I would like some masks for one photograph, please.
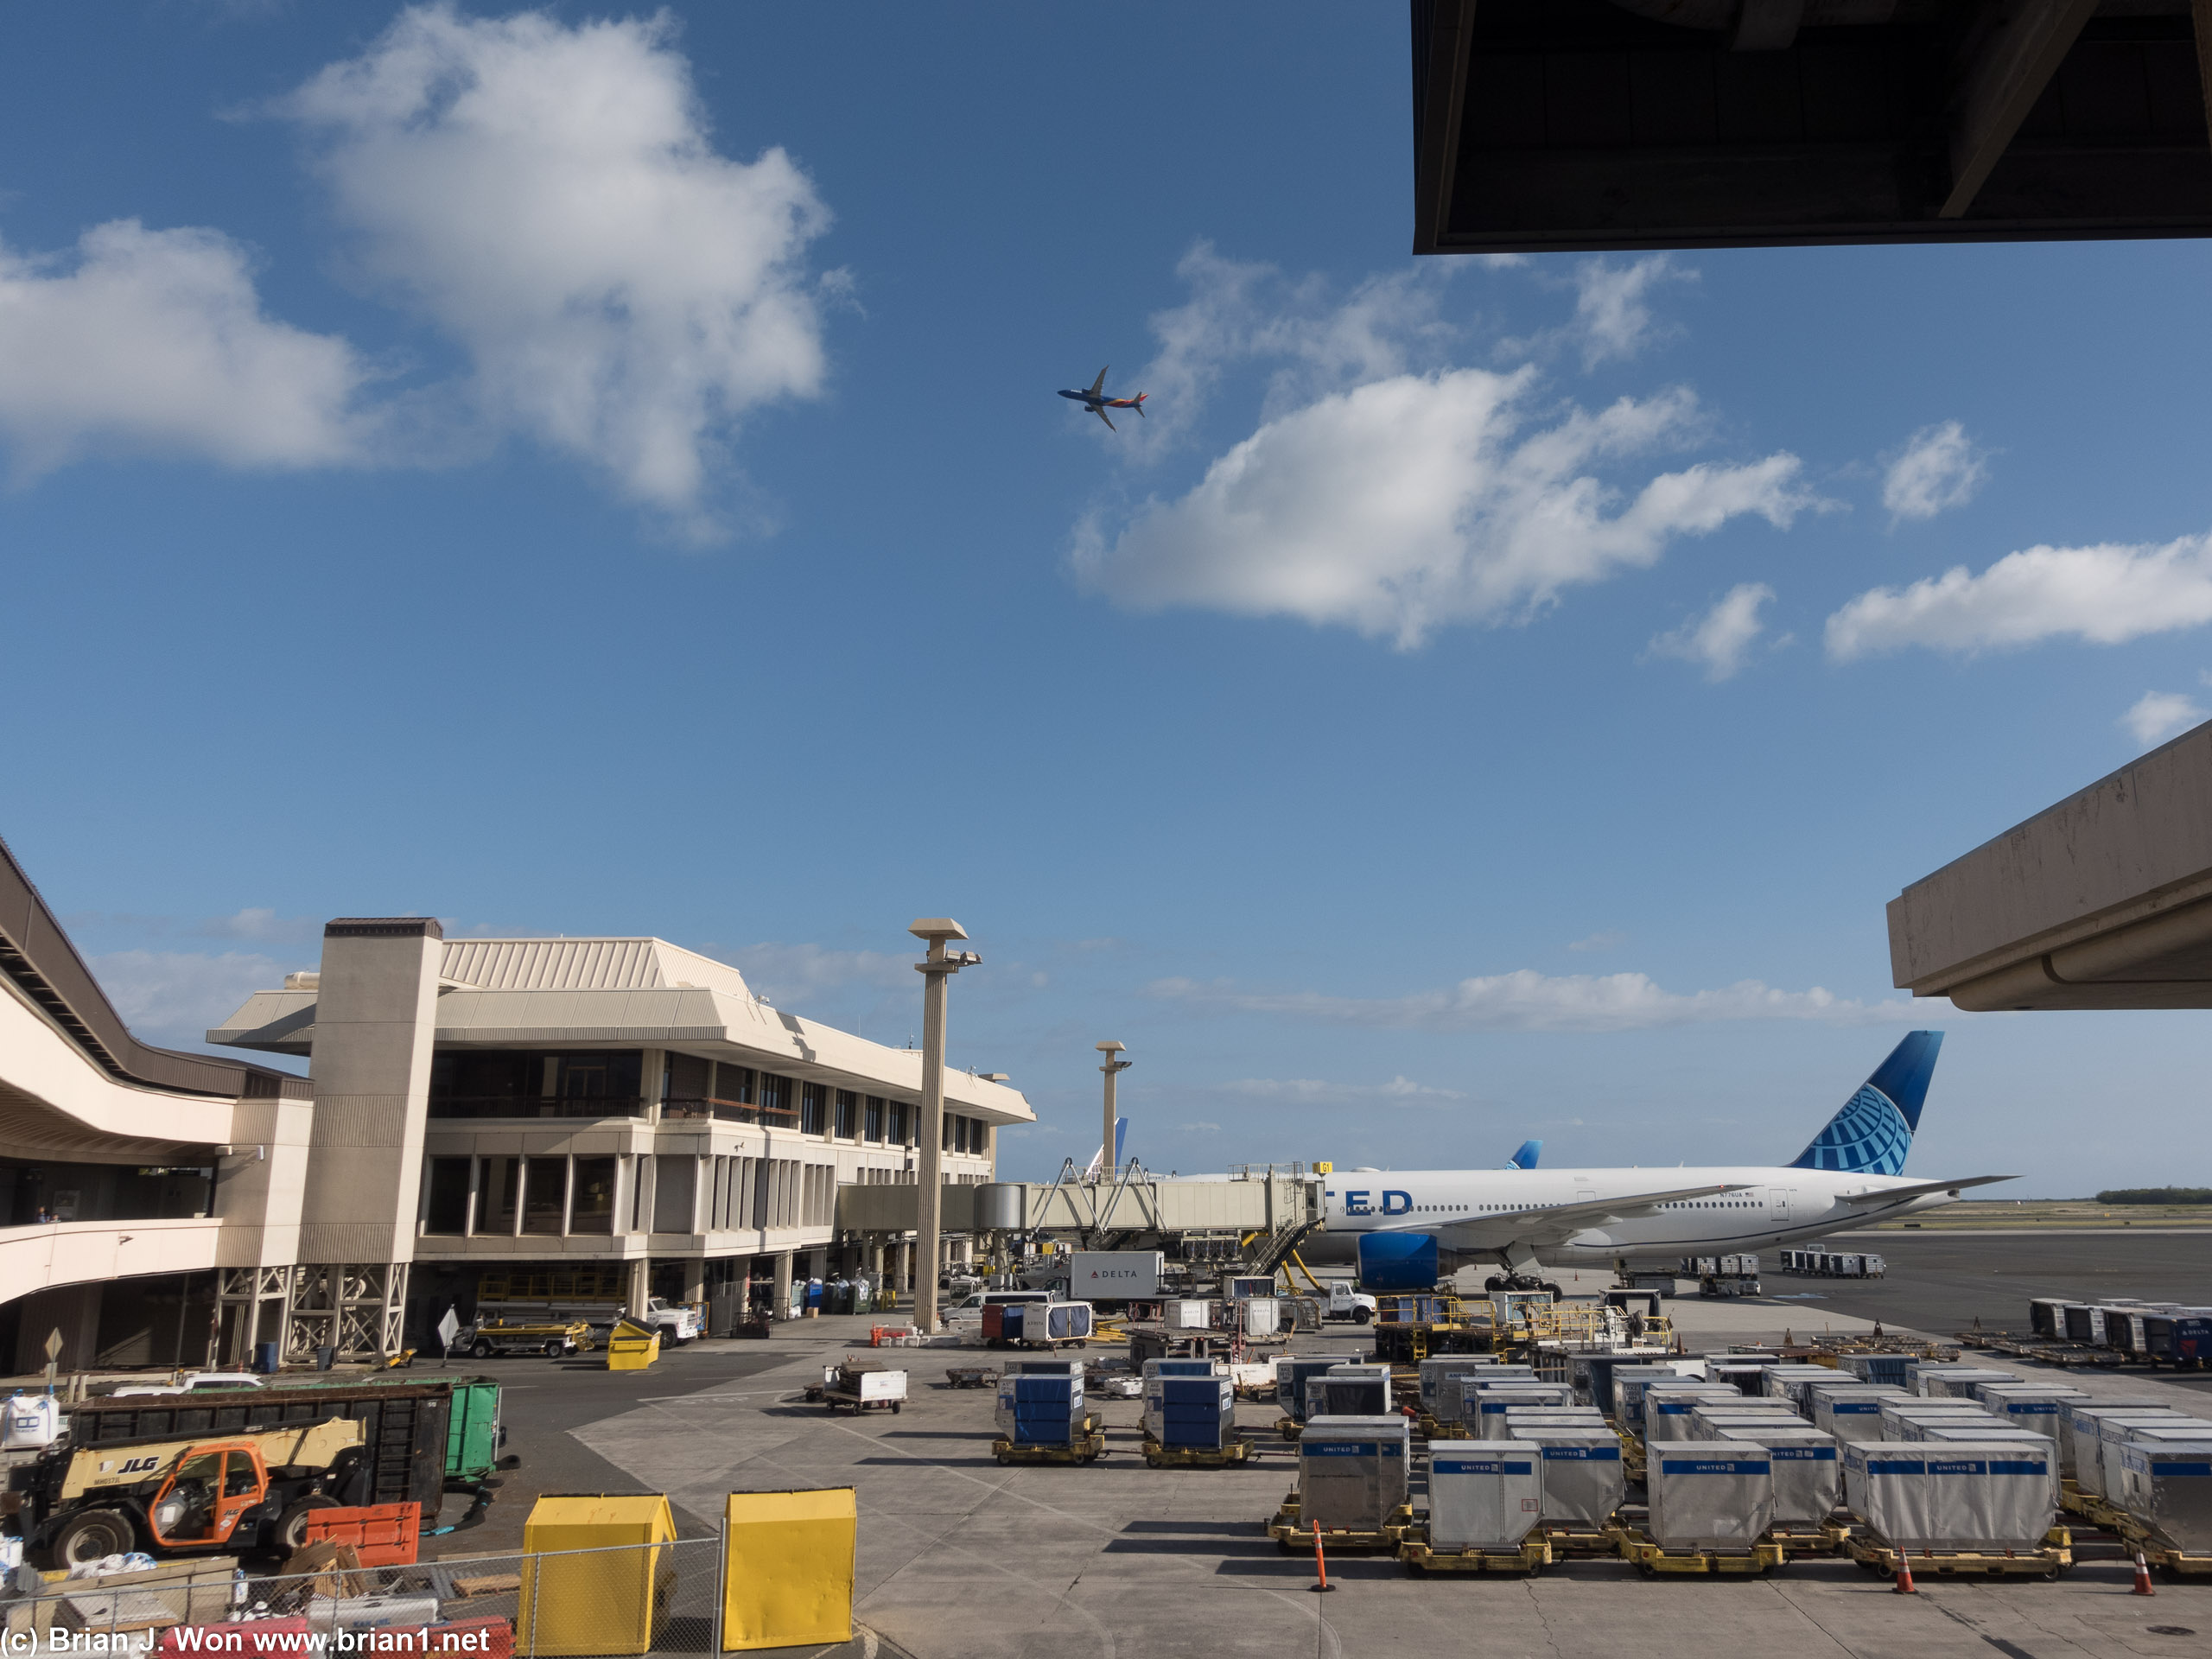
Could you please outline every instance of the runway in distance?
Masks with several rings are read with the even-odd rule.
[[[1148,394],[1141,392],[1132,398],[1111,398],[1103,396],[1103,385],[1110,365],[1102,368],[1090,388],[1084,390],[1059,390],[1058,396],[1082,403],[1089,411],[1096,415],[1112,429],[1118,430],[1105,412],[1107,409],[1133,409],[1141,416],[1144,413],[1142,406]]]
[[[1796,1243],[1954,1200],[1963,1189],[2015,1178],[1994,1174],[1935,1181],[1906,1180],[1902,1174],[1942,1042],[1942,1032],[1910,1032],[1793,1162],[1778,1166],[1408,1171],[1339,1170],[1324,1178],[1324,1230],[1300,1246],[1300,1257],[1311,1262],[1357,1261],[1362,1287],[1375,1291],[1427,1290],[1462,1267],[1494,1261],[1508,1270],[1491,1287],[1538,1288],[1544,1267],[1611,1268],[1618,1263],[1758,1250]]]

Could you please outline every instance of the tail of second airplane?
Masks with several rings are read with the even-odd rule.
[[[1902,1174],[1944,1034],[1937,1030],[1910,1032],[1792,1164],[1794,1167],[1890,1175]]]
[[[1543,1142],[1540,1140],[1532,1139],[1524,1141],[1510,1160],[1506,1167],[1524,1170],[1533,1169],[1537,1166]]]

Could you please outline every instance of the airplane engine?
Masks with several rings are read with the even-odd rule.
[[[1362,1289],[1383,1294],[1428,1292],[1463,1268],[1471,1267],[1497,1268],[1496,1255],[1442,1246],[1435,1235],[1393,1232],[1357,1235],[1357,1282]]]

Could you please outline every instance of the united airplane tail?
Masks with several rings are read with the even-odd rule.
[[[1940,1031],[1917,1031],[1908,1033],[1790,1166],[1794,1167],[1894,1176],[1903,1173],[1943,1037]]]
[[[1509,1160],[1507,1167],[1528,1170],[1537,1166],[1543,1143],[1541,1140],[1532,1139],[1524,1141]]]

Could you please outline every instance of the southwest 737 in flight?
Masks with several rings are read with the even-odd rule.
[[[1105,412],[1108,409],[1134,409],[1141,416],[1144,412],[1142,406],[1148,394],[1141,392],[1132,398],[1109,398],[1103,395],[1103,386],[1109,369],[1103,366],[1091,387],[1087,390],[1059,390],[1058,396],[1082,403],[1088,410],[1096,415],[1112,429],[1117,429]]]

